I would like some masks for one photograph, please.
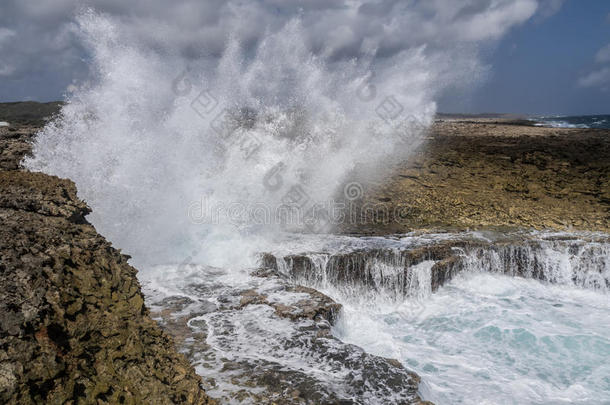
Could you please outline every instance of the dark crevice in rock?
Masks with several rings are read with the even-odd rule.
[[[64,330],[62,326],[55,323],[52,323],[46,327],[46,334],[56,346],[60,349],[62,354],[68,353],[71,349],[69,340],[70,338],[69,334]]]

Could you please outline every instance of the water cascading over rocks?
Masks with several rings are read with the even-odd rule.
[[[556,284],[573,285],[589,289],[605,291],[610,290],[610,242],[606,236],[586,236],[582,238],[554,236],[536,238],[532,236],[516,236],[511,240],[491,242],[480,239],[467,238],[434,242],[425,246],[360,249],[345,252],[329,253],[308,253],[284,255],[265,254],[261,255],[261,266],[272,269],[298,283],[316,288],[337,288],[353,296],[357,294],[368,296],[372,294],[382,295],[395,300],[403,300],[409,297],[421,297],[438,289],[460,272],[488,272],[535,279]]]

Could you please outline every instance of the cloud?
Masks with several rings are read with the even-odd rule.
[[[595,58],[598,63],[601,63],[610,62],[610,44],[608,44],[600,49],[597,53]]]
[[[15,70],[15,67],[5,63],[1,63],[0,66],[0,76],[8,76],[12,74]]]
[[[559,12],[563,5],[566,0],[541,0],[539,5],[538,13],[542,19],[547,18],[552,16]]]
[[[577,82],[580,87],[601,89],[603,91],[610,89],[610,66],[606,65],[593,71],[582,77]],[[600,64],[605,64],[610,63],[610,43],[598,50],[595,56],[595,61]]]
[[[430,49],[455,51],[459,47],[467,44],[491,42],[501,38],[506,32],[536,15],[548,15],[561,8],[562,0],[432,0],[420,1],[388,0],[374,1],[352,0],[253,0],[245,2],[240,0],[179,0],[136,0],[125,2],[114,0],[90,0],[87,4],[121,22],[121,41],[137,41],[148,45],[152,49],[175,53],[181,57],[193,59],[219,57],[230,34],[238,36],[246,48],[254,49],[269,31],[276,32],[292,18],[299,15],[307,32],[307,44],[314,53],[323,54],[335,60],[346,60],[359,57],[368,52],[375,52],[378,58],[389,58],[405,50],[424,45]],[[64,89],[76,77],[86,75],[86,53],[73,34],[75,29],[74,17],[83,3],[79,0],[4,0],[0,23],[0,47],[11,56],[10,65],[14,68],[1,70],[15,80],[22,80],[21,85],[27,86],[26,78],[44,71],[57,78],[56,83],[47,83],[56,92],[61,80]],[[1,42],[10,34],[13,40]]]
[[[606,91],[610,85],[610,67],[604,67],[589,74],[579,79],[578,84],[582,87],[593,87],[601,89]]]
[[[9,28],[0,27],[0,45],[1,47],[3,43],[5,43],[9,40],[16,35],[15,31],[8,29]]]
[[[15,31],[2,27],[0,27],[0,53],[5,61],[0,62],[0,76],[10,76],[15,72],[16,68],[14,65],[10,64],[6,61],[9,58],[3,55],[9,55],[9,53],[4,48],[16,34]]]
[[[466,16],[460,18],[450,30],[455,37],[471,41],[479,41],[489,39],[498,39],[502,36],[513,26],[528,20],[536,12],[537,4],[535,1],[525,1],[504,2],[504,4],[491,4],[484,9]]]

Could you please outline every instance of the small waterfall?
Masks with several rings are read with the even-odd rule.
[[[432,283],[431,279],[432,269],[435,263],[434,261],[428,260],[411,267],[408,272],[407,283],[407,291],[409,296],[420,300],[429,296],[432,292]]]
[[[541,280],[554,284],[573,285],[584,288],[605,291],[610,290],[610,244],[606,242],[558,241],[542,241],[519,245],[494,246],[474,249],[462,256],[461,270],[468,270],[485,271]]]
[[[267,254],[262,256],[262,266],[275,269],[295,283],[323,290],[338,289],[345,297],[359,297],[367,300],[373,295],[382,295],[393,300],[403,300],[407,297],[425,295],[431,288],[431,269],[435,261],[412,262],[407,252],[396,249],[384,249],[382,250],[365,250],[343,254],[324,254],[320,253],[299,255],[277,256]]]
[[[494,243],[468,240],[451,240],[424,246],[386,249],[382,248],[362,249],[338,253],[319,253],[288,255],[263,254],[261,260],[261,266],[276,270],[296,283],[324,290],[337,290],[343,297],[360,297],[364,299],[381,295],[394,301],[402,301],[406,298],[424,298],[462,272],[488,272],[535,279],[553,284],[570,285],[601,291],[610,291],[610,242],[606,239],[596,240],[524,238],[507,242]]]

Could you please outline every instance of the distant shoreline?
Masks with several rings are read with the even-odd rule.
[[[560,122],[580,117],[584,118],[591,117],[607,117],[608,121],[608,125],[610,125],[610,115],[600,114],[595,115],[573,116],[549,116],[503,113],[479,113],[475,114],[463,113],[448,113],[438,112],[435,117],[435,122],[453,121],[457,121],[465,123],[480,123],[506,125],[529,126],[580,128],[586,128],[585,126],[571,125],[555,125],[553,120]],[[39,102],[33,101],[17,101],[15,102],[0,102],[0,122],[5,122],[12,124],[43,126],[50,119],[61,111],[64,101]]]

